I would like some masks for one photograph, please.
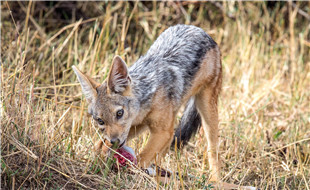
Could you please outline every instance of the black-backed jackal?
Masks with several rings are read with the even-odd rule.
[[[98,83],[78,70],[73,66],[74,71],[82,87],[83,92],[89,104],[89,111],[105,138],[112,143],[118,142],[122,146],[125,142],[146,129],[150,131],[149,141],[142,152],[138,155],[140,167],[147,167],[157,154],[162,155],[167,151],[171,144],[176,142],[179,147],[185,145],[198,128],[202,125],[208,144],[208,158],[212,173],[211,181],[220,182],[219,136],[217,104],[222,82],[222,70],[220,50],[212,38],[202,29],[194,26],[184,25],[176,25],[165,30],[157,39],[144,56],[138,59],[129,69],[119,55],[114,58],[108,77],[103,83]],[[176,131],[174,129],[176,114],[183,103],[187,103],[183,116]],[[220,188],[226,188],[239,187],[219,182]]]

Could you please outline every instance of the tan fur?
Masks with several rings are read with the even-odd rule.
[[[208,158],[210,166],[211,172],[211,181],[215,181],[215,182],[220,180],[220,162],[218,150],[219,135],[218,128],[218,111],[217,106],[218,96],[221,89],[222,77],[221,64],[219,59],[220,53],[218,47],[207,52],[203,61],[200,69],[195,77],[190,96],[196,94],[196,102],[197,108],[201,116],[202,120],[202,124],[208,144]]]
[[[219,179],[220,173],[220,161],[218,155],[218,123],[217,100],[217,95],[214,90],[211,89],[207,87],[206,88],[202,90],[199,94],[196,95],[197,99],[197,107],[202,119],[202,126],[204,130],[208,143],[208,156],[211,172],[212,170],[212,176],[211,181],[218,181]]]
[[[203,75],[203,73],[198,71],[198,76],[196,77],[203,78],[204,75],[206,86],[198,80],[197,80],[201,88],[198,94],[196,94],[196,103],[197,107],[202,119],[202,126],[204,130],[208,143],[208,158],[210,166],[212,173],[211,177],[211,181],[216,181],[220,180],[220,161],[218,153],[219,132],[218,131],[218,111],[217,106],[218,96],[221,89],[222,78],[221,65],[220,60],[216,59],[221,56],[219,55],[219,51],[217,48],[207,52],[202,64],[202,69],[208,73]]]
[[[220,57],[220,51],[218,47],[215,48],[210,50],[206,53],[205,57],[202,62],[201,66],[194,79],[192,83],[192,87],[184,97],[182,102],[185,102],[192,96],[196,94],[206,85],[213,86],[215,90],[217,90],[221,88],[221,84],[213,84],[218,80],[222,80],[219,72],[221,69],[220,59],[219,61],[217,57]]]
[[[132,127],[128,136],[128,140],[132,138],[139,134],[148,128],[150,132],[150,136],[147,144],[143,151],[139,154],[138,159],[141,167],[145,167],[149,166],[150,162],[154,159],[156,155],[160,156],[164,154],[163,150],[167,150],[173,138],[174,130],[174,119],[175,113],[173,104],[166,99],[162,89],[158,90],[153,99],[152,108],[148,115],[143,117],[143,121],[138,125]]]

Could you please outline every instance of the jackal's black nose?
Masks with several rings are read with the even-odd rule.
[[[117,138],[112,138],[110,142],[112,142],[110,143],[114,145],[115,144],[119,144],[120,142],[121,141]]]

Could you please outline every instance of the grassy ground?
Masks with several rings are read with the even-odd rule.
[[[71,68],[74,64],[99,81],[103,81],[114,55],[120,54],[128,64],[133,64],[150,46],[159,34],[169,26],[179,23],[191,24],[201,27],[211,35],[221,48],[224,78],[219,108],[221,136],[220,147],[223,181],[237,184],[254,186],[264,189],[310,189],[310,31],[310,2],[291,3],[283,2],[216,2],[212,3],[162,2],[91,2],[87,3],[59,2],[1,2],[1,169],[1,187],[5,189],[60,189],[86,189],[93,188],[130,189],[158,188],[177,189],[209,189],[208,178],[209,174],[206,153],[206,142],[201,132],[194,137],[189,145],[179,153],[171,151],[160,162],[163,167],[179,172],[184,176],[179,179],[173,178],[167,185],[160,185],[153,179],[136,170],[131,174],[124,172],[106,172],[104,161],[92,155],[92,147],[96,137],[86,110],[87,105]],[[138,152],[148,139],[146,133],[129,144]]]

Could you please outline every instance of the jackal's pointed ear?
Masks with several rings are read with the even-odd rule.
[[[126,64],[122,59],[120,56],[115,56],[109,73],[108,80],[108,86],[111,91],[115,93],[122,93],[126,91],[129,87],[131,81]]]
[[[96,89],[99,85],[100,87],[100,83],[98,83],[91,78],[89,77],[74,66],[72,66],[72,68],[75,73],[82,88],[83,94],[84,94],[86,98],[89,103],[97,96],[97,93]]]

